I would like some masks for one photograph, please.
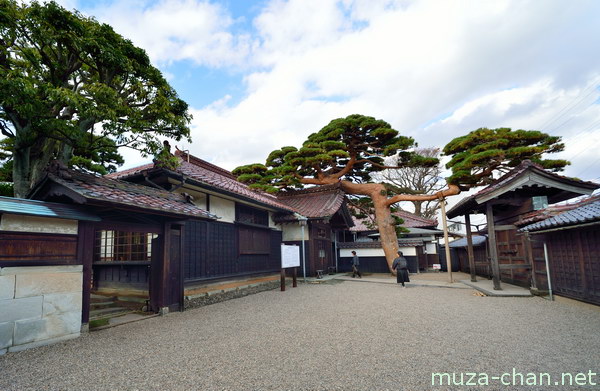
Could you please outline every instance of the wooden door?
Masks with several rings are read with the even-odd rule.
[[[183,295],[182,276],[182,232],[180,226],[175,226],[170,229],[169,252],[169,260],[167,269],[167,283],[165,288],[166,292],[165,302],[165,306],[169,307],[169,311],[176,311],[181,309]]]
[[[150,287],[150,306],[153,311],[158,312],[164,308],[168,308],[170,312],[182,309],[183,300],[182,253],[182,233],[181,226],[177,226],[165,223],[164,234],[152,240],[152,253]]]
[[[501,280],[510,283],[528,287],[530,286],[531,279],[530,272],[531,267],[528,262],[525,244],[525,239],[523,235],[517,235],[516,229],[496,229],[496,239]]]
[[[311,268],[310,273],[315,274],[317,270],[327,271],[328,267],[335,266],[334,264],[332,251],[331,230],[328,224],[314,223],[311,226],[311,234],[310,241],[311,255],[310,264]]]

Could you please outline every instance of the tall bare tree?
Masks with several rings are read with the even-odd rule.
[[[391,184],[402,190],[409,189],[415,194],[432,194],[442,190],[447,186],[446,182],[442,175],[442,167],[438,164],[431,166],[415,166],[404,167],[396,169],[387,169],[378,173],[383,181]],[[400,204],[402,209],[406,209],[404,204],[408,203],[412,204],[413,210],[409,210],[418,216],[429,219],[434,218],[440,206],[439,199],[416,199],[411,201],[407,201]],[[425,157],[439,159],[441,152],[439,148],[422,148],[414,150],[417,154]]]

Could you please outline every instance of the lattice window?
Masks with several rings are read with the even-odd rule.
[[[152,254],[152,239],[157,237],[156,234],[140,232],[133,232],[109,230],[96,231],[95,254],[95,262],[113,262],[136,261],[150,261]]]

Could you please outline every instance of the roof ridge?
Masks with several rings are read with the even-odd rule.
[[[175,156],[177,156],[183,160],[193,165],[205,168],[215,172],[219,173],[237,181],[237,177],[230,171],[195,156],[187,152],[177,149],[175,152]]]
[[[292,197],[302,195],[308,195],[321,193],[328,192],[333,192],[332,190],[344,192],[341,190],[341,186],[338,181],[338,183],[325,185],[318,185],[308,188],[296,190],[294,189],[287,190],[284,192],[277,193],[277,198],[281,198]]]

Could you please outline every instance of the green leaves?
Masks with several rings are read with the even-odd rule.
[[[342,179],[361,183],[372,181],[370,174],[388,168],[384,163],[383,157],[393,155],[399,152],[398,166],[405,167],[421,165],[434,165],[438,163],[438,159],[421,157],[408,149],[415,145],[413,138],[401,136],[387,122],[363,115],[354,114],[344,118],[334,119],[318,132],[310,134],[301,147],[287,146],[271,152],[266,160],[266,165],[257,170],[257,165],[242,166],[233,171],[240,181],[271,191],[275,188],[302,187],[302,183],[333,183]]]
[[[51,153],[43,153],[46,158],[66,157],[65,151],[95,151],[87,156],[81,155],[70,163],[99,172],[123,161],[116,152],[122,146],[138,149],[144,156],[158,153],[165,137],[177,140],[186,139],[190,141],[188,105],[180,99],[158,70],[152,66],[146,52],[118,34],[108,25],[100,23],[79,13],[66,10],[54,2],[21,4],[15,0],[0,0],[0,126],[13,128],[14,148],[21,150],[37,145],[41,148],[62,148]],[[98,152],[107,146],[111,153]],[[105,139],[112,140],[112,145],[105,145]],[[37,151],[31,151],[31,156],[36,155]],[[17,189],[18,194],[25,189]]]
[[[505,171],[520,164],[524,160],[528,159],[554,171],[558,171],[570,163],[564,160],[547,160],[542,158],[543,154],[558,152],[564,150],[564,144],[560,143],[560,137],[552,136],[539,131],[521,130],[512,131],[508,128],[500,128],[496,129],[480,128],[464,136],[455,138],[444,147],[444,154],[453,158],[445,166],[452,169],[452,175],[448,179],[448,183],[471,187],[478,186],[490,183],[493,179],[493,174],[495,170]]]

